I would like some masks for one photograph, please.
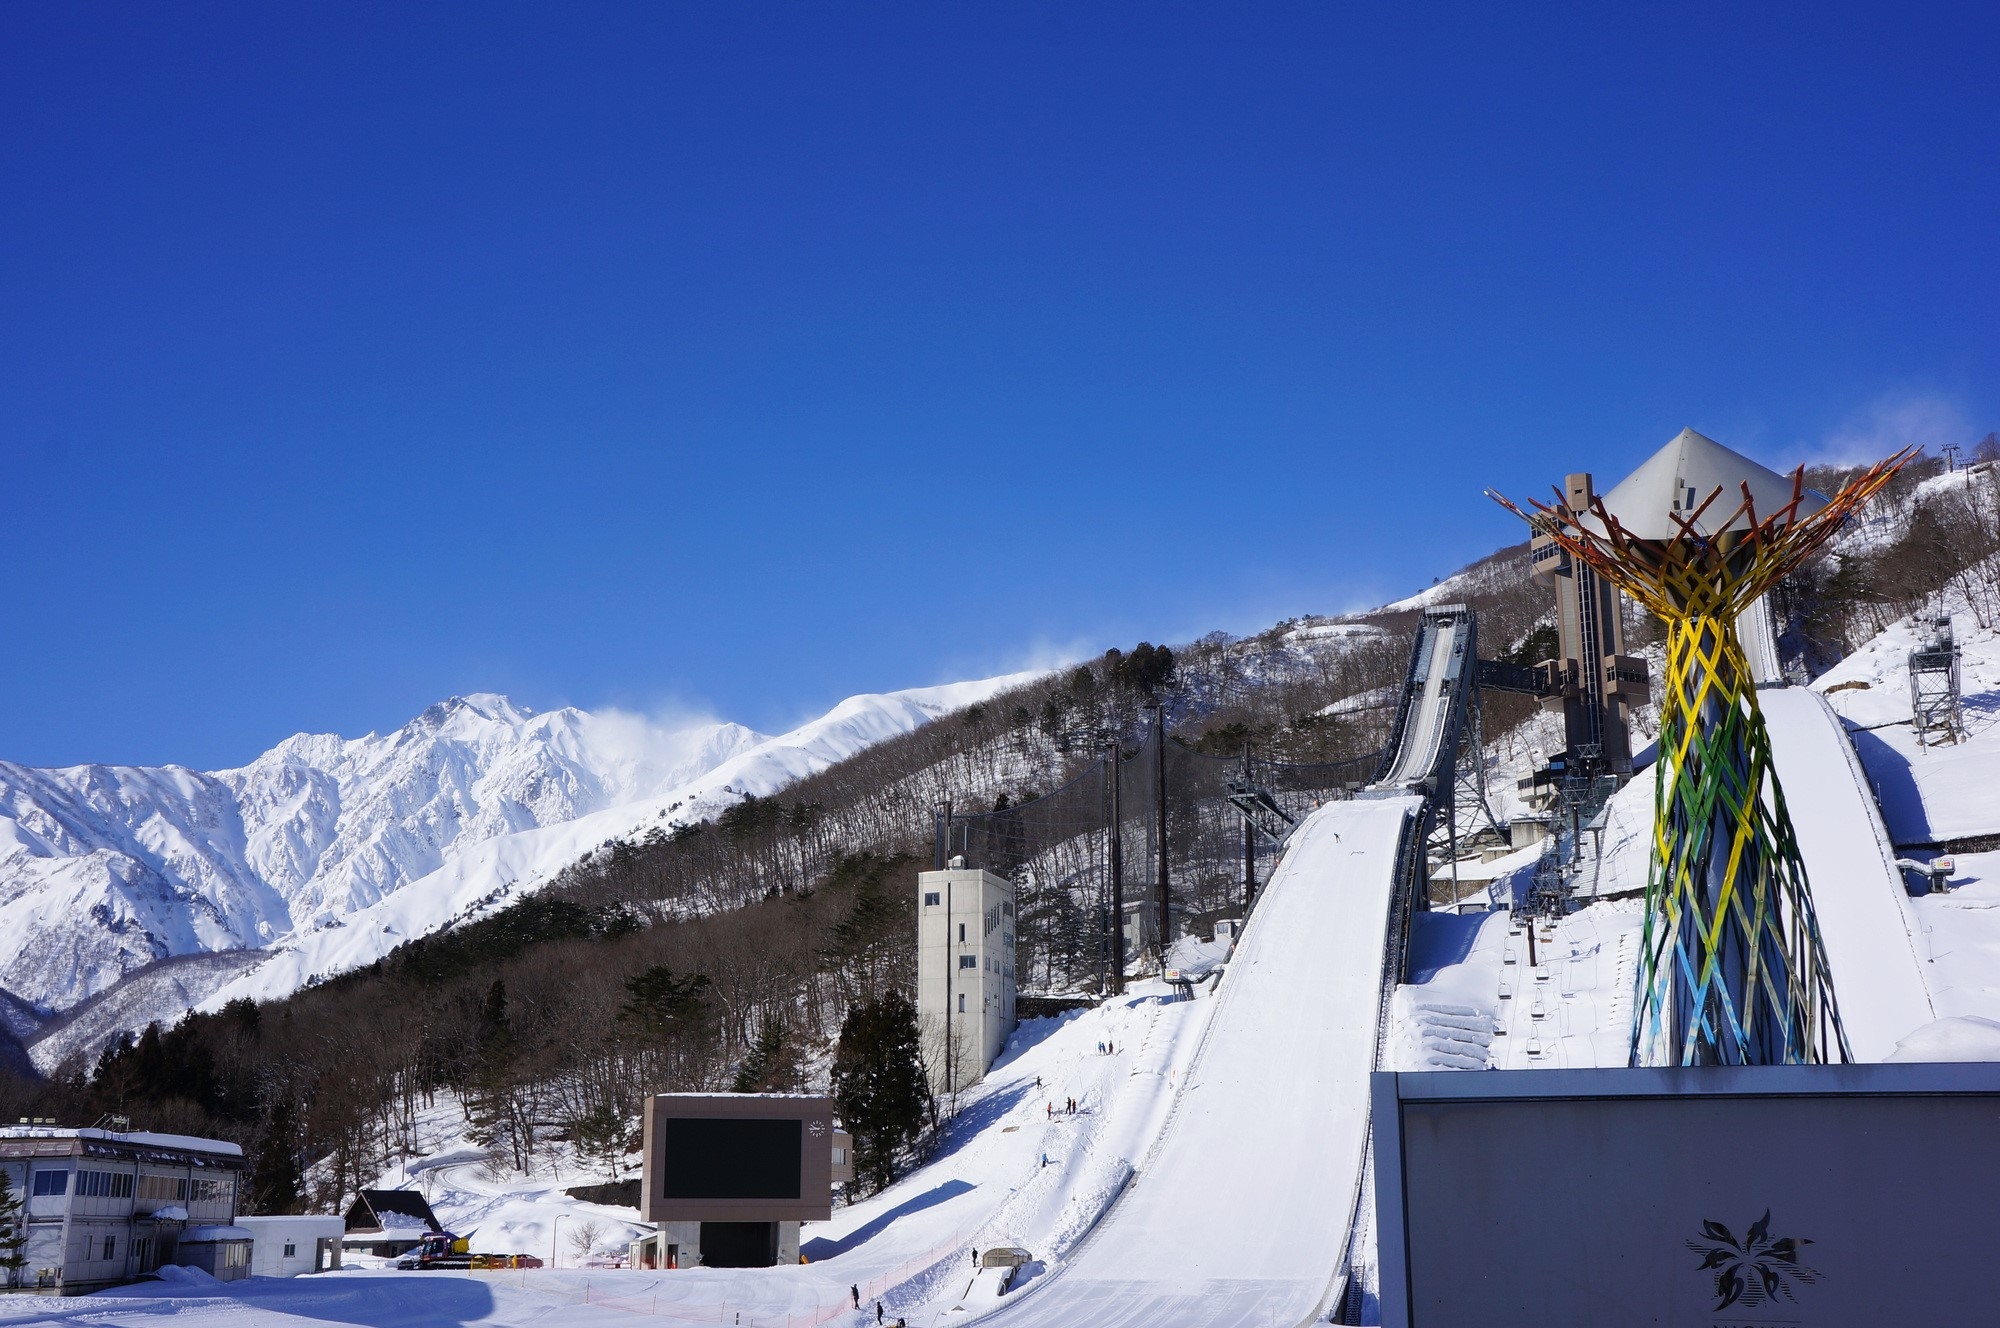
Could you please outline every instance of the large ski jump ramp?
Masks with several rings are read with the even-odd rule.
[[[1882,1062],[1902,1038],[1936,1018],[1924,978],[1918,929],[1894,857],[1894,851],[1863,771],[1837,715],[1818,693],[1805,688],[1773,688],[1757,693],[1771,741],[1774,765],[1784,792],[1807,873],[1843,1025],[1856,1060]]]
[[[1343,1253],[1362,1172],[1368,1124],[1368,1075],[1374,1066],[1386,932],[1395,884],[1399,831],[1421,801],[1413,796],[1336,802],[1315,811],[1294,834],[1226,971],[1207,1033],[1154,1153],[1098,1227],[1051,1276],[1031,1283],[987,1322],[1069,1328],[1296,1328],[1320,1309]]]

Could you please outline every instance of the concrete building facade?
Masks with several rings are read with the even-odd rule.
[[[926,1059],[931,1068],[934,1091],[943,1094],[979,1081],[1004,1046],[1016,1023],[1016,917],[1014,883],[989,871],[955,865],[945,870],[921,872],[918,879],[918,1014]]]
[[[58,1295],[80,1294],[128,1282],[163,1265],[183,1262],[178,1248],[184,1234],[213,1237],[218,1229],[234,1229],[243,1159],[239,1146],[225,1141],[163,1134],[24,1125],[0,1128],[0,1166],[23,1205],[26,1265],[8,1289]],[[205,1257],[206,1246],[190,1256]]]
[[[1537,532],[1531,541],[1530,564],[1533,579],[1554,589],[1557,609],[1558,656],[1537,666],[1554,686],[1543,705],[1564,712],[1567,771],[1630,777],[1632,766],[1627,709],[1645,702],[1651,693],[1645,660],[1627,655],[1620,592],[1588,567],[1577,563],[1549,535]],[[1578,473],[1565,476],[1563,498],[1573,511],[1588,512],[1596,497],[1591,474]],[[1547,803],[1542,786],[1528,787],[1526,780],[1522,791],[1534,802]]]

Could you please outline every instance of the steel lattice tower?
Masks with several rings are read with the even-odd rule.
[[[1667,663],[1656,772],[1654,838],[1630,1047],[1632,1065],[1785,1064],[1851,1060],[1784,794],[1772,768],[1768,735],[1734,622],[1746,606],[1822,544],[1915,453],[1902,452],[1872,467],[1828,500],[1804,489],[1803,468],[1784,478],[1688,429],[1609,495],[1579,512],[1558,498],[1529,515],[1497,493],[1490,495],[1657,615],[1666,627]]]

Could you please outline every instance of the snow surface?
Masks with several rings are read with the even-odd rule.
[[[1314,813],[1296,832],[1249,922],[1215,1000],[1215,1013],[1156,1154],[1141,1165],[1130,1190],[1072,1258],[1004,1300],[995,1323],[1069,1325],[1296,1325],[1308,1319],[1329,1294],[1361,1183],[1368,1118],[1368,1074],[1374,1068],[1385,932],[1399,831],[1416,798],[1385,798],[1333,803]]]
[[[1908,845],[2000,834],[2000,701],[2000,632],[1981,629],[1969,613],[1952,615],[1961,655],[1961,687],[1967,738],[1951,745],[1919,746],[1912,727],[1907,654],[1928,631],[1905,621],[1891,627],[1813,683],[1854,731],[1854,743],[1877,791],[1894,842]]]
[[[1145,981],[1095,1009],[1021,1024],[987,1077],[965,1094],[937,1157],[884,1192],[836,1210],[831,1222],[806,1224],[801,1235],[806,1265],[765,1269],[591,1270],[593,1295],[614,1298],[629,1310],[678,1320],[762,1324],[860,1321],[842,1313],[850,1286],[860,1286],[869,1305],[882,1298],[891,1313],[928,1323],[964,1300],[975,1278],[968,1250],[1021,1244],[1038,1257],[1015,1278],[1017,1287],[1031,1282],[1096,1223],[1155,1141],[1217,998],[1177,999],[1158,981]],[[464,1133],[463,1117],[447,1102],[418,1121],[428,1155],[383,1173],[378,1185],[421,1188],[445,1227],[472,1236],[475,1249],[576,1262],[569,1238],[588,1220],[600,1224],[599,1254],[615,1252],[643,1228],[634,1209],[583,1203],[562,1188],[607,1179],[551,1149],[552,1164],[529,1177],[494,1168]],[[494,1290],[581,1286],[567,1268],[500,1275]],[[432,1274],[412,1274],[414,1305],[424,1304]],[[472,1323],[513,1323],[504,1305]]]
[[[243,768],[205,774],[175,766],[36,769],[0,762],[0,986],[43,1010],[64,1010],[168,956],[265,948],[276,951],[257,977],[232,985],[229,995],[279,996],[312,978],[371,961],[395,945],[535,884],[610,839],[711,814],[743,794],[763,795],[880,741],[1036,676],[1018,675],[851,699],[793,732],[769,738],[732,723],[664,725],[621,713],[566,709],[539,715],[493,694],[451,698],[387,736],[294,735]],[[47,945],[50,929],[60,929],[71,943]]]

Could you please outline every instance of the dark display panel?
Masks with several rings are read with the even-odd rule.
[[[663,1122],[659,1159],[662,1175],[661,1195],[668,1199],[800,1199],[802,1186],[801,1167],[803,1123],[798,1119],[667,1117]]]

